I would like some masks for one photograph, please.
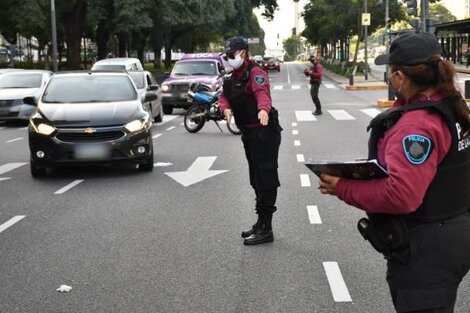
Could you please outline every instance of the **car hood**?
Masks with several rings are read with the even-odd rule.
[[[209,84],[216,83],[218,80],[218,76],[211,76],[195,75],[192,75],[188,76],[171,76],[164,81],[165,84],[175,84],[190,83],[194,82],[209,83]]]
[[[26,97],[34,96],[38,97],[40,90],[40,88],[6,88],[4,89],[0,89],[0,99],[3,100],[7,100],[22,99]]]
[[[142,118],[145,114],[141,106],[140,101],[131,101],[127,102],[93,103],[52,104],[48,103],[40,103],[39,107],[39,111],[54,127],[92,127],[115,126],[123,125],[131,121]]]

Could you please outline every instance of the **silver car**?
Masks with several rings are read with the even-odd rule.
[[[51,71],[41,70],[25,70],[21,71],[12,71],[4,73],[0,75],[0,120],[28,120],[34,112],[36,108],[34,106],[24,103],[23,99],[26,97],[33,97],[38,99],[45,85],[53,73]]]
[[[132,78],[135,84],[142,99],[146,93],[150,91],[156,93],[157,99],[153,101],[145,103],[143,104],[147,108],[155,122],[162,122],[163,117],[162,102],[162,91],[160,87],[155,79],[151,73],[147,71],[128,71],[129,76]]]

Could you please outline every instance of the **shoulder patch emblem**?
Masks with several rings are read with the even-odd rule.
[[[260,85],[264,85],[266,81],[265,77],[264,77],[260,75],[256,75],[254,78],[254,79],[256,83],[256,84]]]
[[[424,163],[427,159],[432,149],[432,143],[430,139],[424,136],[416,134],[412,134],[414,135],[409,135],[403,138],[402,143],[405,154],[409,162],[413,164],[418,165]]]

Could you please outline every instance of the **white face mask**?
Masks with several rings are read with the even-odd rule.
[[[236,55],[234,59],[228,59],[228,62],[231,67],[235,70],[239,68],[240,68],[243,63],[243,60],[240,55]]]

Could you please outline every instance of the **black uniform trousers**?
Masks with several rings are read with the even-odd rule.
[[[321,103],[319,99],[319,90],[321,83],[322,82],[318,82],[310,85],[310,93],[312,100],[315,105],[316,109],[316,111],[321,111]]]
[[[387,264],[387,278],[392,298],[396,311],[400,313],[451,313],[455,303],[459,284],[470,268],[470,212],[442,222],[425,224],[421,224],[410,229],[409,234],[409,246],[402,251],[393,253]]]
[[[277,197],[277,189],[280,185],[278,174],[278,155],[281,139],[281,135],[280,131],[270,126],[264,126],[257,128],[242,128],[242,134],[241,138],[244,146],[246,158],[247,158],[249,169],[250,184],[254,189],[256,197],[256,210],[258,214],[273,214],[277,209],[275,205]]]

